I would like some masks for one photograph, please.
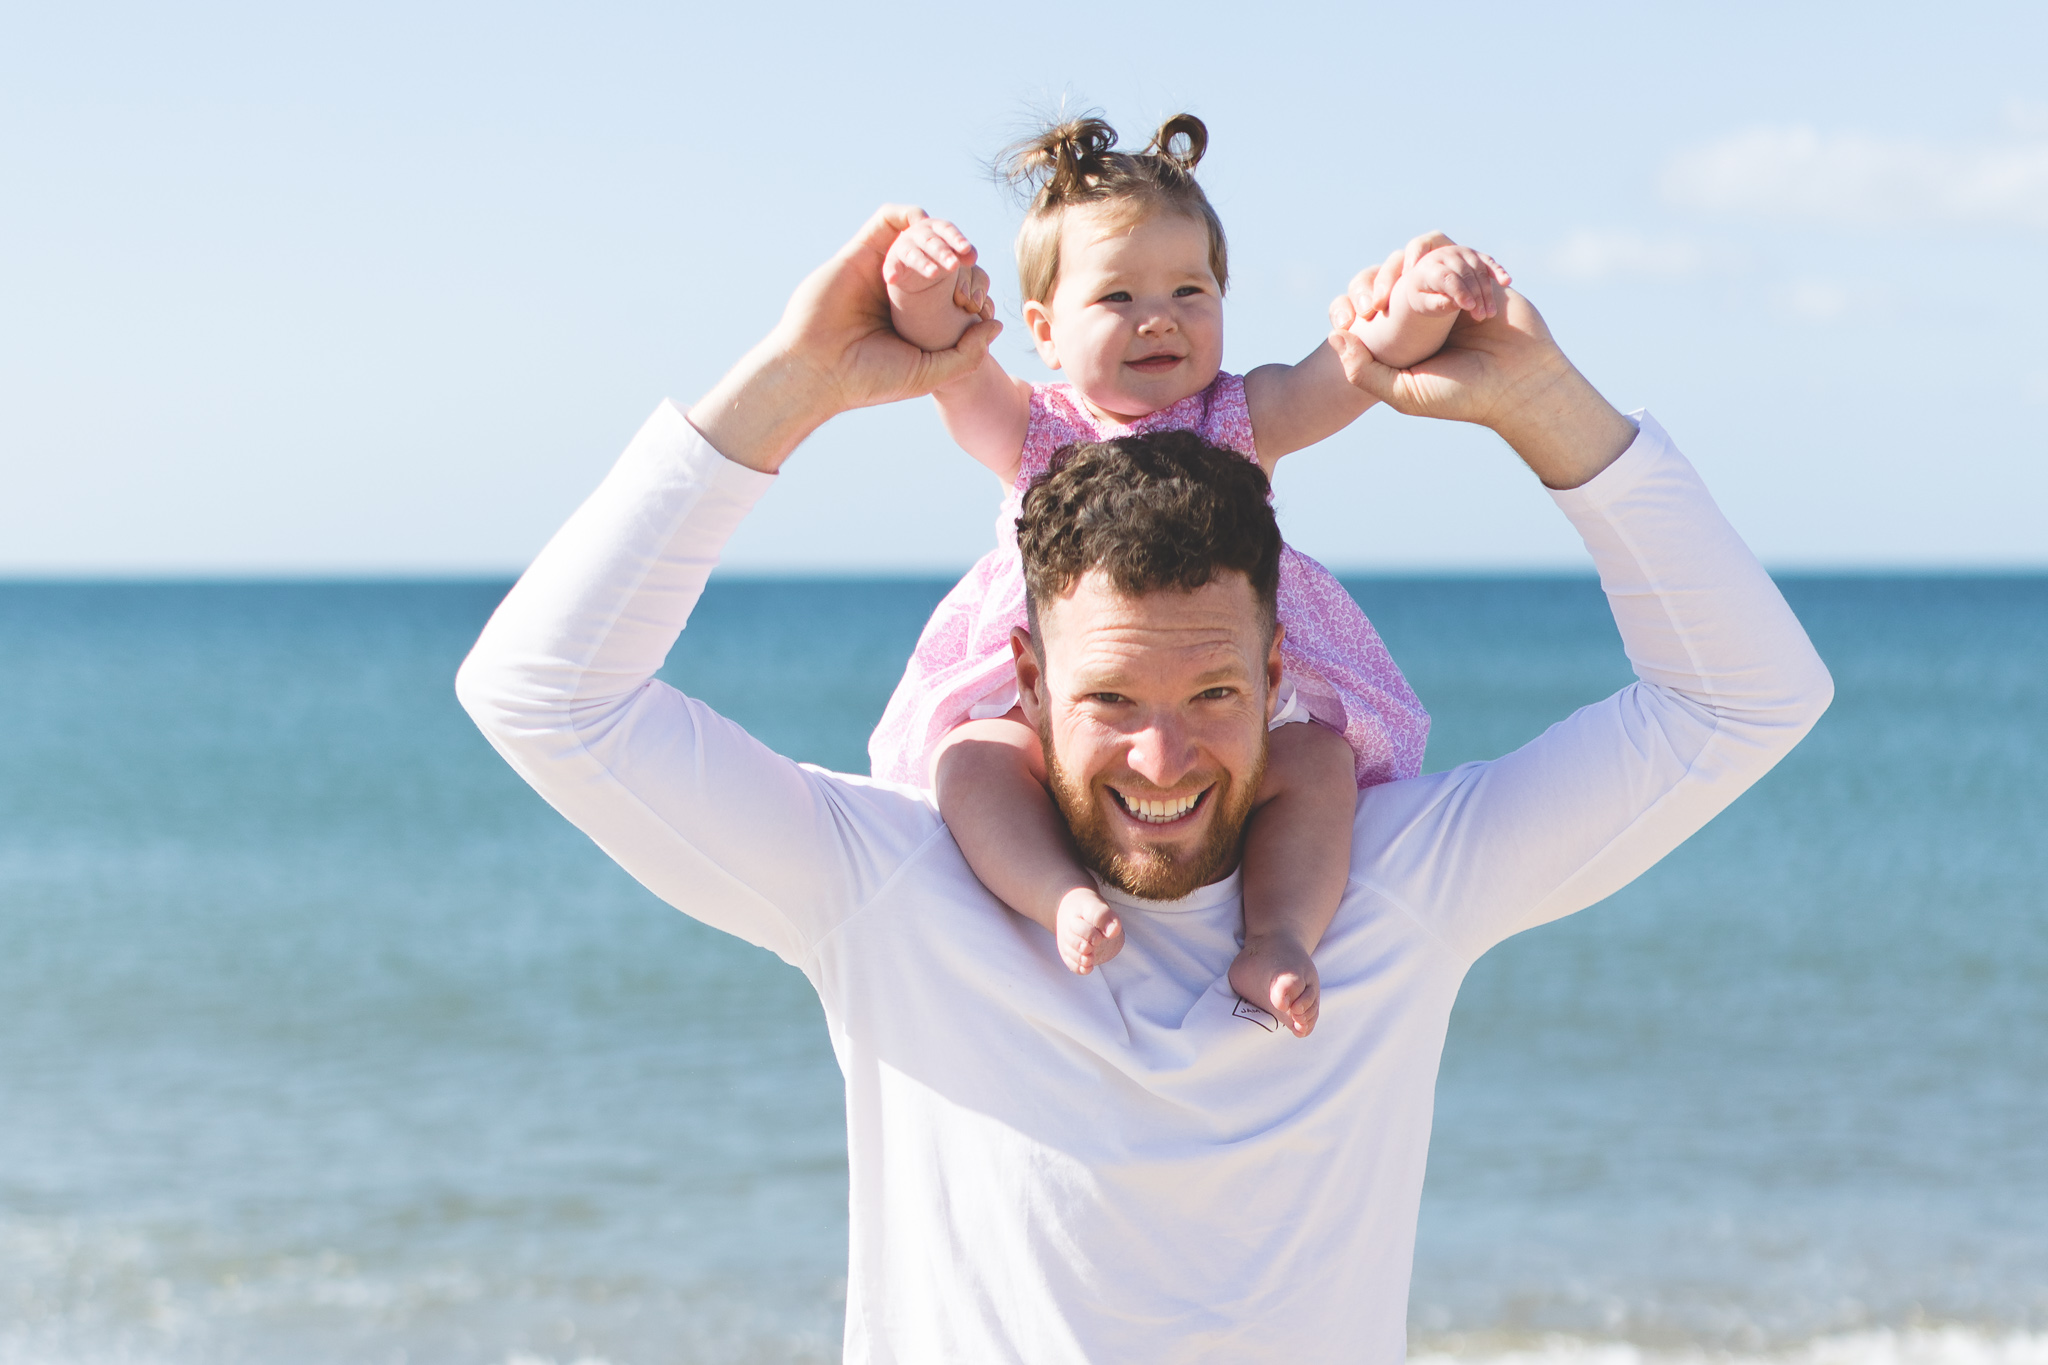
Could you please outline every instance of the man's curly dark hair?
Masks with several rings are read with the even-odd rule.
[[[1277,618],[1276,600],[1282,542],[1270,501],[1269,481],[1258,465],[1191,432],[1173,430],[1063,447],[1026,493],[1017,526],[1033,639],[1037,641],[1039,614],[1044,604],[1064,595],[1090,570],[1101,570],[1120,594],[1136,596],[1165,589],[1194,591],[1229,570],[1243,573],[1250,583],[1269,634]]]

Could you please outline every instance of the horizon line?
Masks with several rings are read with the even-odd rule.
[[[0,570],[0,587],[100,585],[482,584],[512,583],[524,569],[469,568],[264,568]],[[1773,577],[1808,578],[2015,578],[2048,576],[2048,561],[1887,563],[1869,562],[1788,561],[1763,565]],[[868,567],[780,567],[756,565],[714,569],[713,582],[933,582],[957,580],[968,568]],[[1344,566],[1324,565],[1338,579],[1376,579],[1595,578],[1594,567],[1549,563],[1488,565]]]

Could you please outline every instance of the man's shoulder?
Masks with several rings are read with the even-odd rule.
[[[1353,873],[1384,859],[1408,841],[1423,835],[1423,829],[1445,816],[1447,805],[1455,800],[1458,789],[1485,764],[1475,761],[1450,770],[1377,784],[1359,791],[1352,830]]]
[[[794,763],[802,771],[821,797],[863,828],[880,827],[898,831],[921,842],[944,830],[932,791],[910,784],[838,771],[807,762]]]

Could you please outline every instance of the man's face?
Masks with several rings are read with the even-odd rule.
[[[1269,704],[1281,672],[1279,632],[1269,633],[1248,580],[1240,573],[1227,573],[1191,592],[1165,590],[1131,598],[1117,593],[1102,574],[1091,570],[1068,595],[1041,607],[1039,650],[1022,630],[1014,638],[1023,712],[1041,736],[1053,793],[1088,865],[1116,887],[1148,899],[1176,899],[1232,871],[1239,857],[1242,833],[1264,771]]]

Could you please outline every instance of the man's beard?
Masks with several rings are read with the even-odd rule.
[[[1227,776],[1218,781],[1209,798],[1225,802],[1211,815],[1203,842],[1185,854],[1161,846],[1140,844],[1132,854],[1121,850],[1110,835],[1111,816],[1089,789],[1075,782],[1058,761],[1049,736],[1043,728],[1040,734],[1050,789],[1085,865],[1119,890],[1142,899],[1165,901],[1180,899],[1224,876],[1240,856],[1243,831],[1261,786],[1266,758],[1265,745],[1261,745],[1256,766],[1241,785]]]

